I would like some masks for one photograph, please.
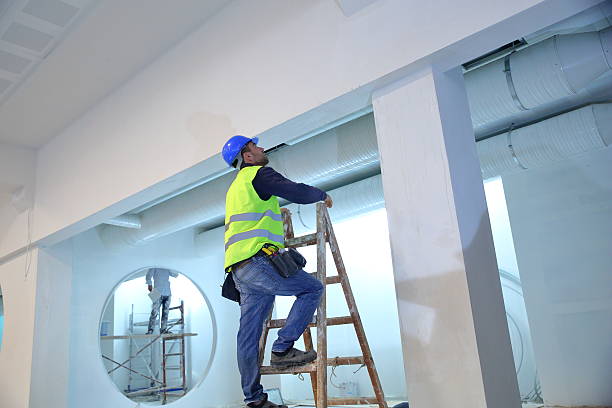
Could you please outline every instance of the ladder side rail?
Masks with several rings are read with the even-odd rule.
[[[326,287],[325,283],[326,275],[326,220],[324,215],[326,210],[323,203],[316,203],[316,212],[317,230],[316,234],[317,240],[317,277],[323,285],[323,291],[317,311],[317,365],[316,363],[317,381],[316,408],[327,408],[327,332],[326,309]]]
[[[343,290],[347,301],[350,313],[352,317],[355,330],[359,343],[361,347],[364,359],[378,403],[380,408],[387,408],[387,406],[382,388],[363,326],[357,307],[349,281],[345,266],[340,253],[339,247],[330,218],[329,213],[325,210],[324,215],[331,252],[334,259]]]
[[[187,391],[186,388],[186,366],[185,355],[186,351],[185,344],[185,336],[181,336],[180,342],[181,348],[180,363],[181,369],[182,383],[182,387],[183,395],[185,395]],[[185,319],[184,302],[182,299],[180,305],[181,321],[180,326],[181,334],[185,334]]]
[[[134,346],[132,336],[134,328],[133,321],[134,323],[134,303],[131,306],[131,314],[129,320],[129,330],[130,336],[128,348],[128,354],[131,358],[133,351]],[[133,384],[134,378],[131,371],[134,367],[132,365],[132,360],[130,359],[128,363],[129,367],[128,378],[128,390],[131,390]],[[113,348],[114,350],[114,343]]]
[[[185,356],[185,336],[181,337],[181,357],[180,355],[181,363],[182,385],[183,394],[184,396],[187,392],[186,385],[186,375]]]
[[[263,363],[268,334],[270,329],[268,326],[268,324],[271,319],[273,311],[274,306],[272,306],[269,311],[268,315],[264,321],[262,327],[262,333],[259,341],[258,354],[259,366],[261,367]]]
[[[285,241],[295,238],[295,235],[292,220],[291,214],[288,210],[283,208],[281,211],[283,222]],[[313,344],[312,335],[311,331],[310,326],[307,326],[303,334],[305,349],[309,351],[314,349]],[[309,375],[313,392],[313,395],[315,402],[317,397],[317,377],[316,372],[310,372]]]
[[[162,340],[162,362],[163,384],[164,389],[163,394],[163,403],[165,404],[167,401],[167,391],[166,391],[168,387],[167,381],[166,364],[166,340],[164,337]]]

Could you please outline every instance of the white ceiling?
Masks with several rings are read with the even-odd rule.
[[[34,148],[41,146],[108,94],[196,28],[232,0],[8,0],[8,11],[1,6],[7,4],[7,0],[0,0],[0,30],[16,22],[40,23],[48,28],[45,32],[54,34],[58,38],[39,51],[42,55],[36,56],[29,50],[20,50],[15,47],[15,42],[33,40],[21,31],[13,29],[9,41],[4,33],[0,38],[0,51],[8,48],[35,61],[27,76],[19,78],[19,83],[9,95],[0,101],[0,142]],[[66,12],[77,6],[79,10],[62,32],[47,21],[39,21],[30,14],[24,17],[26,9],[32,12],[47,8],[51,2]],[[55,13],[53,18],[59,23],[67,21],[68,16]],[[12,68],[20,61],[9,56]]]

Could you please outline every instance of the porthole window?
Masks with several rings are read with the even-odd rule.
[[[132,401],[145,405],[165,405],[182,397],[199,384],[208,373],[214,349],[214,320],[206,298],[197,286],[186,276],[180,272],[165,268],[143,268],[131,274],[118,284],[108,298],[99,323],[100,351],[105,370],[119,391]]]

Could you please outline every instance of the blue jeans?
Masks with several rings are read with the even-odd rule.
[[[258,348],[264,322],[273,306],[275,295],[288,296],[297,296],[287,319],[286,324],[278,333],[278,337],[272,347],[272,351],[281,352],[290,349],[311,321],[314,313],[319,304],[323,288],[319,280],[301,270],[289,278],[282,278],[268,259],[264,256],[255,256],[251,261],[233,271],[235,284],[240,293],[241,299],[241,311],[240,326],[237,338],[237,355],[242,387],[246,403],[260,401],[265,397],[260,381],[260,376]]]

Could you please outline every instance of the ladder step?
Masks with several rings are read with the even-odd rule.
[[[328,406],[341,405],[378,405],[378,400],[374,397],[360,397],[362,398],[356,397],[358,398],[330,398],[327,400]]]
[[[259,372],[263,375],[280,374],[295,374],[316,372],[316,361],[305,365],[286,368],[281,368],[270,366],[262,366]],[[341,357],[331,358],[327,360],[327,366],[354,365],[360,365],[364,364],[364,358],[361,356],[357,356],[353,357]]]
[[[341,282],[340,277],[339,275],[336,275],[332,276],[326,277],[326,285],[339,283]],[[309,274],[316,278],[317,273],[315,272],[313,272]]]
[[[168,353],[163,355],[166,357],[171,356],[180,356],[184,354],[185,353]]]
[[[285,242],[285,247],[289,248],[290,247],[296,248],[299,247],[312,245],[316,244],[317,240],[316,237],[316,233],[310,234],[298,237],[286,239]]]
[[[341,325],[346,324],[352,324],[353,320],[351,316],[344,316],[342,317],[335,317],[327,318],[327,326]],[[284,327],[286,323],[286,319],[273,319],[268,322],[268,328],[272,329]],[[316,327],[316,322],[311,322],[308,327]],[[312,320],[316,320],[316,318]]]
[[[281,368],[270,366],[262,366],[260,369],[260,375],[286,374],[292,374],[307,373],[316,372],[316,367],[315,363],[309,363],[309,364],[287,368]]]

